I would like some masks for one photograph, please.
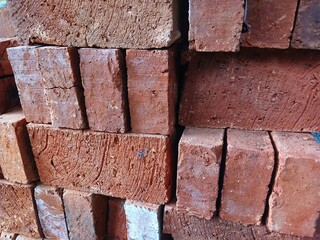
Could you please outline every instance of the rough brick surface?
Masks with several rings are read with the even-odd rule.
[[[19,93],[21,104],[25,115],[28,122],[41,123],[51,123],[51,118],[46,96],[45,96],[43,84],[38,64],[38,56],[36,50],[37,47],[33,46],[25,47],[27,46],[21,46],[7,49],[8,54],[13,70],[15,77],[15,79]]]
[[[282,49],[289,48],[291,35],[294,23],[295,16],[298,0],[285,0],[279,1],[275,0],[263,1],[247,0],[248,5],[246,23],[250,25],[248,32],[242,34],[241,38],[242,40],[242,46],[256,47],[263,48],[280,48]]]
[[[16,86],[15,81],[13,77],[3,77],[5,78],[0,78],[0,114],[2,114],[19,105],[19,98]]]
[[[116,1],[108,0],[104,1],[78,0],[73,2],[74,6],[70,7],[70,2],[65,2],[58,4],[55,2],[49,2],[43,5],[41,1],[25,0],[10,1],[8,3],[11,14],[16,23],[19,36],[23,42],[43,43],[56,45],[84,47],[123,48],[157,48],[166,47],[172,44],[180,35],[177,24],[178,22],[177,16],[178,0],[142,2],[140,0],[126,1]]]
[[[197,51],[214,52],[238,51],[240,46],[240,39],[243,21],[243,16],[244,12],[242,0],[229,0],[223,1],[213,0],[189,0],[189,20],[190,24],[189,29],[189,40],[191,47]]]
[[[168,136],[129,134],[116,134],[87,131],[65,130],[57,129],[42,125],[35,125],[29,124],[28,129],[41,181],[45,184],[63,187],[76,190],[90,191],[110,196],[161,204],[169,201],[171,193],[171,144]]]
[[[170,204],[165,206],[164,214],[163,231],[164,233],[171,234],[175,240],[183,240],[187,239],[198,240],[208,239],[235,240],[244,240],[242,239],[251,240],[259,239],[268,240],[313,240],[310,238],[302,238],[294,236],[281,234],[273,232],[274,233],[269,232],[265,226],[260,226],[252,225],[247,227],[240,224],[222,220],[218,218],[214,218],[210,220],[200,219],[199,218],[183,214],[177,212],[174,204]]]
[[[22,235],[18,235],[16,238],[16,240],[42,240],[45,238],[35,238]]]
[[[0,240],[15,240],[17,236],[18,235],[14,233],[2,232],[1,232],[0,236]]]
[[[300,0],[299,8],[297,16],[296,24],[294,30],[291,47],[296,48],[302,48],[315,49],[320,50],[320,23],[319,18],[320,6],[320,2],[316,0]]]
[[[12,70],[8,57],[6,50],[8,48],[15,44],[13,39],[4,39],[0,37],[0,77],[6,76],[8,75],[12,75]],[[2,27],[2,22],[0,21],[1,23],[1,25],[0,30]],[[1,16],[0,19],[1,21]]]
[[[0,9],[0,20],[1,24],[0,31],[0,38],[6,38],[15,37],[16,35],[15,28],[14,30],[14,25],[12,19],[11,19],[8,11],[7,8],[3,8],[5,9]]]
[[[320,131],[320,120],[318,112],[318,107],[320,103],[320,78],[319,74],[320,66],[319,52],[290,50],[284,51],[275,50],[244,49],[238,54],[199,54],[190,61],[188,76],[185,83],[180,108],[180,124],[195,127],[211,127],[215,128],[232,127],[253,130],[313,131]]]
[[[62,193],[60,189],[53,187],[46,186],[40,185],[35,188],[34,193],[35,200],[37,207],[38,214],[41,226],[45,237],[51,239],[68,239],[68,233],[64,211],[63,203],[62,198]]]
[[[0,165],[5,179],[14,182],[27,183],[38,179],[38,176],[33,157],[28,134],[26,126],[26,121],[22,112],[20,109],[16,109],[6,114],[0,115]]]
[[[112,198],[110,199],[109,200],[109,206],[108,227],[108,239],[113,240],[127,240],[127,234],[126,217],[124,207],[125,200]]]
[[[36,49],[39,56],[39,66],[42,77],[46,95],[48,100],[51,114],[51,120],[53,125],[59,127],[77,129],[82,129],[87,128],[87,122],[86,118],[83,91],[80,78],[79,59],[77,49],[73,48],[59,47],[42,47]]]
[[[27,236],[36,237],[41,237],[41,231],[38,222],[36,211],[34,207],[33,196],[33,186],[29,185],[23,185],[10,183],[4,180],[0,180],[0,231],[6,231],[15,233],[19,233]]]
[[[88,193],[73,191],[69,190],[65,190],[63,196],[68,227],[70,240],[78,240],[93,239],[91,240],[105,239],[107,232],[107,214],[108,204],[107,199],[105,196]]]
[[[174,53],[173,50],[128,50],[126,58],[128,74],[128,92],[132,132],[163,134],[168,134],[173,132],[175,120],[176,80],[175,71]]]
[[[127,238],[131,240],[137,239],[141,239],[160,240],[161,238],[161,228],[162,206],[158,205],[127,200],[124,205],[127,222],[127,227],[128,231]]]
[[[125,133],[128,128],[128,122],[127,103],[124,67],[124,56],[121,50],[107,49],[94,49],[84,48],[79,50],[80,58],[81,79],[83,84],[86,108],[86,112],[88,117],[88,122],[90,129],[97,131],[118,132]]]
[[[272,193],[269,200],[269,209],[268,226],[270,230],[291,234],[310,237],[320,237],[320,228],[319,224],[320,214],[320,198],[319,194],[320,184],[320,146],[313,138],[310,134],[304,133],[272,133],[276,148],[279,153],[278,160],[278,168]]]
[[[179,143],[179,152],[177,180],[177,210],[195,216],[202,218],[210,219],[216,211],[216,202],[218,195],[218,187],[219,175],[222,152],[224,130],[220,129],[190,128],[186,128],[184,131]]]
[[[259,132],[236,130],[232,129],[227,131],[227,151],[225,172],[223,186],[221,207],[219,216],[223,219],[235,222],[239,222],[245,225],[250,224],[260,224],[265,209],[268,191],[274,164],[274,150],[268,132]]]

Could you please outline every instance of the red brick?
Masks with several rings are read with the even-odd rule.
[[[273,191],[269,200],[269,209],[268,226],[270,230],[285,233],[309,237],[315,237],[319,232],[319,225],[316,223],[319,222],[320,202],[319,189],[320,191],[320,146],[309,133],[279,133],[273,132],[272,136],[278,152],[278,166]]]
[[[34,194],[35,200],[37,206],[38,214],[41,226],[45,237],[49,239],[68,239],[68,233],[64,211],[64,208],[62,198],[62,191],[58,188],[40,185],[35,188]]]
[[[196,51],[215,52],[223,51],[224,52],[233,51],[238,51],[240,46],[240,39],[243,21],[243,16],[244,12],[242,0],[229,0],[225,1],[211,0],[190,0],[189,5],[189,20],[190,24],[189,29],[189,37],[190,47],[195,49]]]
[[[13,74],[12,71],[12,69],[10,63],[8,59],[8,55],[7,54],[6,49],[13,46],[14,44],[14,40],[9,38],[7,38],[5,39],[0,37],[0,77],[11,75]],[[1,8],[0,10],[0,21],[1,19]],[[1,25],[0,30],[2,27]],[[2,23],[1,20],[0,22]]]
[[[10,16],[9,15],[8,9],[5,7],[4,9],[0,9],[0,20],[1,24],[0,31],[0,38],[6,38],[15,37],[16,35],[16,31],[15,31],[13,22]]]
[[[250,24],[248,32],[242,34],[241,38],[242,40],[242,46],[265,48],[278,48],[282,49],[289,48],[291,35],[294,24],[296,10],[298,1],[296,0],[284,0],[280,1],[274,0],[263,1],[247,0],[248,5],[246,23]]]
[[[305,48],[319,50],[320,48],[320,23],[319,21],[320,3],[318,0],[300,0],[296,23],[294,30],[291,46],[294,48]]]
[[[128,129],[128,120],[125,78],[124,67],[124,56],[120,49],[93,49],[87,48],[79,50],[81,75],[84,90],[86,109],[90,129],[97,131],[118,132],[125,133]]]
[[[5,78],[0,78],[0,114],[2,114],[19,105],[19,98],[16,86],[15,81],[13,77],[3,77]]]
[[[29,124],[28,128],[32,146],[40,177],[42,184],[57,186],[75,190],[89,191],[119,198],[125,198],[147,202],[162,204],[170,200],[171,190],[171,143],[169,137],[165,136],[134,134],[117,134],[87,131],[66,130],[53,128],[46,126]]]
[[[113,240],[127,240],[127,234],[126,217],[124,208],[124,204],[125,200],[124,200],[113,198],[109,199],[109,207],[108,228],[108,239]]]
[[[3,174],[6,179],[13,182],[27,183],[38,179],[38,176],[33,157],[28,134],[26,126],[26,121],[22,112],[20,109],[15,109],[14,111],[1,115],[0,116],[0,163]]]
[[[162,134],[169,134],[173,132],[175,121],[176,84],[175,66],[174,59],[174,54],[173,50],[127,50],[127,54],[126,58],[128,75],[128,92],[131,124],[132,132]]]
[[[44,43],[52,45],[57,45],[83,47],[126,48],[160,48],[170,46],[180,35],[178,28],[178,2],[174,0],[142,2],[138,0],[127,2],[109,1],[98,2],[94,5],[91,0],[75,0],[72,7],[66,2],[59,4],[52,2],[45,4],[31,0],[16,0],[14,1],[8,1],[9,10],[16,24],[18,35],[24,43]]]
[[[260,224],[265,209],[268,191],[274,165],[274,150],[268,132],[259,132],[236,130],[232,129],[227,131],[227,151],[225,172],[223,186],[221,207],[219,215],[222,219],[241,223],[245,225],[254,224]]]
[[[223,141],[224,130],[220,129],[190,128],[186,128],[180,140],[179,145],[178,174],[177,172],[177,210],[200,218],[210,219],[214,214],[216,210],[216,202],[218,195],[218,188],[219,174],[221,161]]]
[[[85,107],[83,94],[83,90],[81,85],[79,63],[79,58],[77,49],[64,47],[42,47],[36,49],[39,56],[39,67],[42,77],[46,95],[48,100],[51,114],[51,119],[53,126],[76,129],[82,129],[87,128],[87,122],[85,112]]]
[[[105,239],[107,232],[106,233],[107,219],[107,214],[108,204],[107,199],[105,196],[88,193],[80,192],[69,190],[65,190],[63,196],[65,207],[66,216],[69,233],[70,240],[87,239]]]
[[[182,96],[180,108],[180,123],[187,126],[198,127],[218,128],[231,127],[252,130],[311,131],[320,131],[320,121],[318,110],[320,103],[320,78],[319,74],[320,66],[319,52],[290,50],[284,51],[274,50],[244,49],[239,53],[213,54],[199,54],[192,58],[189,65],[189,69]]]
[[[51,123],[51,118],[47,100],[47,97],[45,96],[41,73],[40,72],[38,64],[38,56],[36,50],[37,46],[22,46],[18,47],[10,48],[7,50],[9,57],[13,70],[15,77],[16,84],[18,89],[22,107],[25,115],[28,122],[41,123]]]
[[[22,234],[27,236],[36,237],[41,237],[41,229],[38,222],[36,211],[34,207],[33,194],[33,189],[34,189],[32,185],[22,185],[18,184],[10,183],[4,180],[0,180],[0,219],[0,231],[4,231]]]

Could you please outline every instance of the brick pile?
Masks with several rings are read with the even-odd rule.
[[[250,0],[210,1],[189,0],[189,6],[176,0],[147,2],[99,1],[80,0],[56,2],[52,1],[10,0],[7,5],[11,18],[4,18],[8,24],[14,22],[17,38],[0,38],[0,239],[200,239],[320,239],[320,146],[309,132],[320,132],[320,70],[319,37],[320,27],[317,14],[320,10],[318,1],[254,1]],[[0,26],[0,37],[12,37],[12,33]]]

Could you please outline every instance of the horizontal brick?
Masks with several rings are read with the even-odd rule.
[[[13,77],[2,77],[4,78],[0,78],[0,114],[2,114],[19,105],[19,98],[16,85]]]
[[[169,137],[165,136],[134,134],[117,134],[87,131],[65,130],[53,128],[43,125],[37,125],[29,124],[28,128],[32,146],[41,181],[43,184],[63,187],[69,189],[87,191],[93,192],[120,198],[125,198],[153,203],[157,203],[161,204],[169,201],[171,190],[171,148]]]
[[[230,129],[227,133],[227,151],[225,171],[222,194],[221,207],[219,215],[222,219],[241,223],[245,225],[254,224],[261,224],[262,217],[265,209],[267,197],[275,160],[273,147],[268,132],[258,132]]]
[[[45,237],[49,239],[68,239],[68,233],[64,211],[64,208],[62,198],[62,191],[55,187],[51,187],[42,185],[38,185],[34,191],[34,196],[37,207],[38,214],[41,226]]]
[[[239,0],[217,1],[219,0],[189,0],[189,37],[190,47],[195,49],[196,51],[213,52],[219,52],[238,51],[240,47],[240,39],[243,21],[244,10],[243,7],[243,1]]]
[[[138,0],[134,0],[129,2],[116,2],[108,0],[103,2],[96,2],[93,5],[92,0],[74,1],[74,6],[70,8],[70,4],[66,2],[59,4],[52,2],[45,4],[31,0],[18,0],[8,2],[10,12],[16,24],[18,36],[25,43],[44,43],[54,45],[85,47],[122,48],[157,48],[166,47],[170,45],[179,38],[180,34],[178,30],[178,1],[175,0],[163,1],[158,0],[150,2],[142,2]]]
[[[285,133],[273,132],[272,137],[278,152],[278,168],[272,193],[269,200],[269,207],[268,228],[273,231],[309,237],[320,237],[320,230],[319,226],[320,214],[320,198],[319,194],[320,186],[320,146],[309,133]]]
[[[218,128],[231,127],[252,130],[311,131],[320,131],[320,119],[318,114],[320,83],[319,71],[320,67],[320,61],[318,52],[290,50],[284,51],[274,50],[244,49],[239,53],[219,54],[199,54],[192,58],[190,64],[180,104],[180,123],[187,126],[198,127]]]
[[[216,202],[218,195],[218,185],[223,143],[224,130],[220,129],[190,128],[186,128],[184,131],[179,143],[179,151],[177,177],[177,189],[176,193],[177,197],[177,210],[200,218],[210,219],[214,214],[216,210]]]
[[[174,53],[174,50],[127,50],[126,58],[128,79],[128,95],[129,101],[131,126],[132,132],[141,133],[164,134],[169,134],[173,132],[175,121],[176,89],[176,79]]]
[[[84,88],[84,92],[87,116],[90,129],[97,131],[116,132],[125,133],[128,129],[128,109],[126,92],[125,73],[124,71],[125,63],[124,55],[120,49],[97,49],[83,48],[79,50],[80,58],[80,66],[82,83]]]
[[[6,50],[8,48],[13,46],[14,44],[14,39],[8,38],[1,38],[1,34],[0,37],[0,77],[11,75],[13,74],[12,71],[12,70],[8,57]],[[0,11],[0,21],[1,19],[1,9]],[[2,23],[1,20],[0,22]]]
[[[4,178],[10,181],[15,182],[24,183],[28,183],[38,179],[38,175],[33,157],[27,129],[26,126],[26,121],[22,112],[20,109],[16,109],[6,114],[0,115],[0,164]]]
[[[241,35],[242,46],[252,47],[267,48],[277,48],[284,49],[289,48],[291,35],[294,23],[298,0],[285,0],[279,1],[275,0],[263,1],[247,0],[247,16],[245,20],[249,26],[249,30]]]
[[[127,240],[127,233],[126,218],[124,206],[125,200],[120,199],[110,198],[109,201],[108,223],[108,238],[106,239],[115,240]]]
[[[105,239],[107,232],[107,211],[108,205],[107,199],[105,196],[88,193],[81,192],[69,190],[65,190],[63,194],[63,198],[65,206],[65,209],[70,240],[87,239],[97,240],[100,239]]]
[[[303,48],[319,50],[320,48],[320,25],[319,16],[320,6],[320,2],[316,0],[299,0],[299,8],[297,13],[297,17],[291,44],[292,48]]]
[[[34,206],[33,195],[33,189],[34,189],[32,185],[22,185],[18,184],[10,183],[4,180],[0,180],[0,219],[0,231],[4,231],[21,234],[32,237],[41,237],[41,229],[38,223],[37,215],[36,210]]]
[[[21,104],[25,115],[28,122],[40,123],[50,123],[51,121],[50,111],[48,105],[47,97],[45,95],[43,83],[41,74],[39,69],[38,62],[38,55],[36,51],[37,46],[21,46],[7,49],[8,54],[13,70],[17,86],[19,93]]]

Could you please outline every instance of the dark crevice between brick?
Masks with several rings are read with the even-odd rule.
[[[300,3],[301,0],[298,0],[297,2],[297,6],[295,14],[295,17],[291,33],[290,38],[290,48],[292,43],[294,33],[296,26],[298,15],[299,11]]]
[[[268,132],[274,151],[274,166],[270,182],[268,186],[269,189],[267,195],[266,199],[264,212],[262,216],[261,223],[265,225],[267,224],[267,220],[269,212],[269,200],[273,190],[275,184],[275,180],[278,169],[279,159],[279,153],[277,149],[274,141],[272,137],[271,132]]]
[[[121,61],[120,65],[121,71],[123,75],[123,86],[124,104],[124,109],[126,118],[127,130],[130,131],[131,129],[131,120],[129,107],[128,92],[128,77],[127,73],[126,56],[126,50],[124,49],[120,50],[122,51],[123,58]]]
[[[59,188],[60,195],[59,193],[59,195],[61,199],[62,203],[63,210],[65,223],[68,234],[68,236],[70,236],[70,232],[67,220],[67,216],[65,215],[67,215],[65,205],[63,196],[64,190],[63,188]]]
[[[319,238],[320,240],[320,211],[318,211],[319,215],[319,216],[316,222],[315,227],[315,231],[314,236],[317,240]]]

